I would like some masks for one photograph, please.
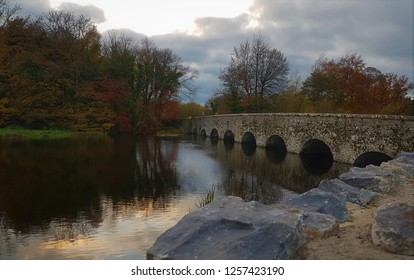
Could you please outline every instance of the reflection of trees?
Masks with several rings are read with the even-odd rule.
[[[225,195],[231,195],[240,197],[247,201],[259,201],[265,204],[271,204],[276,202],[280,200],[282,196],[280,188],[262,180],[255,176],[251,174],[243,172],[238,173],[233,170],[229,170],[227,177],[222,181],[221,186],[225,191]]]
[[[177,158],[178,143],[171,141],[166,141],[162,143],[160,139],[156,138],[140,138],[137,144],[137,166],[135,172],[137,184],[137,195],[141,198],[153,198],[160,202],[167,198],[169,194],[173,193],[179,188],[177,171],[174,165]]]
[[[0,143],[0,256],[4,250],[9,252],[13,251],[11,247],[16,242],[21,243],[18,239],[33,232],[42,232],[52,241],[69,241],[86,238],[95,232],[104,219],[109,217],[114,220],[121,215],[142,212],[144,216],[151,215],[153,210],[167,207],[169,203],[169,196],[179,188],[177,172],[174,165],[177,157],[178,143],[171,141],[162,142],[158,139],[136,139],[132,137],[119,137],[114,139],[104,136],[93,136],[51,141],[23,142],[19,143],[3,141]]]
[[[99,197],[99,189],[105,181],[104,176],[96,176],[104,173],[102,162],[108,162],[114,152],[108,149],[108,139],[102,138],[92,138],[85,140],[76,139],[47,142],[25,142],[17,144],[5,142],[0,143],[0,167],[2,171],[0,175],[0,209],[13,227],[22,232],[30,231],[31,227],[45,228],[53,218],[65,218],[76,219],[79,212],[84,213],[88,219],[99,225],[101,221],[101,211]]]

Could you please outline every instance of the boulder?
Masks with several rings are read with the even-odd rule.
[[[175,226],[164,232],[147,252],[147,259],[206,259],[211,260],[218,259],[223,260],[246,259],[288,259],[294,255],[298,248],[306,242],[306,238],[300,216],[289,212],[282,208],[263,204],[256,202],[245,202],[239,198],[230,196],[221,198],[194,212],[187,215]]]
[[[319,184],[318,189],[322,190],[322,191],[334,194],[338,196],[348,202],[360,205],[365,205],[378,195],[378,194],[371,191],[354,187],[338,179],[334,179],[330,180],[324,180]]]
[[[338,233],[339,229],[339,224],[333,216],[326,214],[319,213],[315,212],[304,212],[301,216],[305,233],[308,239],[315,240],[329,237]]]
[[[375,222],[372,228],[372,242],[388,251],[399,254],[409,255],[414,256],[414,206],[401,203],[389,203],[383,205],[378,208],[375,218]]]
[[[397,157],[393,160],[391,161],[396,162],[400,162],[408,164],[414,165],[414,153],[406,152],[402,152],[397,155]]]
[[[354,167],[347,172],[340,175],[339,179],[350,185],[360,189],[364,189],[380,193],[388,193],[396,184],[400,183],[400,179],[397,175],[387,172],[379,167],[371,165],[364,168]]]
[[[280,203],[286,206],[305,210],[311,212],[316,212],[333,216],[337,222],[343,222],[351,218],[347,210],[345,200],[332,193],[323,191],[317,188],[306,192],[298,197]]]

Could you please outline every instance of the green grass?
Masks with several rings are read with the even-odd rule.
[[[13,139],[32,140],[55,139],[67,138],[72,136],[74,134],[70,131],[66,130],[37,130],[27,129],[16,127],[11,127],[7,128],[0,128],[0,139]]]

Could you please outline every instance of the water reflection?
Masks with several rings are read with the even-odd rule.
[[[334,164],[327,174],[312,174],[305,168],[299,156],[290,154],[276,156],[261,148],[249,149],[233,142],[197,137],[182,139],[139,138],[125,137],[111,138],[104,136],[89,136],[63,140],[24,142],[0,141],[0,259],[144,259],[146,251],[160,234],[173,225],[195,207],[196,198],[215,185],[218,195],[237,195],[247,200],[258,200],[269,204],[282,199],[292,193],[300,193],[317,185],[321,179],[336,176],[349,166]]]

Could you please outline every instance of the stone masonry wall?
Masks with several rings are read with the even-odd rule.
[[[186,120],[184,127],[187,132],[201,134],[203,129],[208,137],[214,128],[218,131],[219,138],[223,139],[224,134],[229,130],[233,133],[235,142],[241,142],[244,134],[249,132],[254,135],[258,146],[264,147],[268,139],[273,135],[277,135],[284,139],[288,152],[299,153],[305,142],[311,139],[318,139],[323,141],[329,146],[336,161],[353,163],[356,158],[364,152],[375,151],[382,152],[394,158],[401,151],[414,152],[414,117],[402,116],[367,115],[337,114],[250,114],[218,115],[195,118]]]

